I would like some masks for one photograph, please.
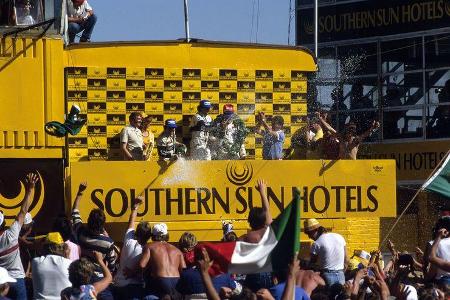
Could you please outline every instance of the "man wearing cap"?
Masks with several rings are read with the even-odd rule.
[[[311,264],[318,264],[322,276],[325,280],[326,284],[331,287],[337,284],[343,285],[345,282],[344,270],[348,264],[348,260],[345,240],[342,236],[336,233],[330,233],[315,219],[307,219],[304,223],[304,230],[308,237],[314,241],[311,247]]]
[[[214,136],[212,150],[214,160],[232,160],[245,159],[246,153],[244,142],[246,137],[249,132],[244,123],[234,111],[234,106],[231,104],[225,104],[223,107],[223,113],[216,118],[212,126],[211,134]]]
[[[90,42],[92,32],[97,20],[97,17],[94,13],[92,8],[86,0],[68,0],[67,3],[68,29],[69,39],[69,43],[74,43],[76,34],[83,32],[80,38],[80,42]]]
[[[120,134],[121,150],[124,160],[144,160],[143,148],[144,142],[142,133],[140,128],[142,123],[142,115],[138,112],[132,112],[129,117],[129,125],[123,128]]]
[[[62,237],[59,232],[49,232],[44,238],[43,251],[43,255],[32,260],[33,299],[58,299],[62,290],[72,285],[69,279],[69,267],[72,261],[65,257],[67,247]]]
[[[27,298],[24,278],[25,274],[20,257],[18,240],[20,231],[29,208],[32,197],[33,199],[34,193],[35,185],[39,177],[35,174],[31,173],[26,176],[25,185],[26,190],[25,195],[20,211],[15,220],[7,230],[6,227],[5,216],[0,211],[0,266],[6,269],[9,275],[17,281],[15,283],[11,283],[8,295],[8,297],[21,300]]]
[[[179,154],[180,155],[185,153],[186,146],[183,144],[177,141],[176,134],[176,129],[177,127],[175,119],[167,119],[165,122],[164,130],[158,138],[157,141],[157,145],[158,153],[160,160],[165,160],[165,161],[177,159]]]
[[[152,231],[152,238],[153,242],[146,244],[143,250],[142,256],[138,265],[143,269],[148,269],[150,272],[150,276],[145,277],[146,283],[146,294],[161,297],[165,295],[172,295],[176,294],[176,288],[181,272],[186,266],[182,253],[179,249],[167,242],[169,239],[167,224],[163,223],[158,223],[153,226]]]
[[[211,160],[211,152],[209,148],[209,131],[212,121],[211,116],[207,115],[211,108],[211,103],[207,100],[201,100],[198,106],[198,112],[192,117],[189,125],[191,134],[190,151],[190,155],[191,159],[196,160]]]

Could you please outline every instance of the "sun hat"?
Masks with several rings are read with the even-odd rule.
[[[47,234],[45,238],[45,241],[50,244],[57,244],[57,245],[65,243],[60,233],[58,232],[51,232]]]
[[[12,278],[8,273],[8,272],[5,268],[1,267],[0,268],[0,285],[7,283],[15,283],[16,281],[16,279]]]
[[[304,222],[304,230],[305,232],[309,232],[314,230],[320,227],[321,226],[319,222],[314,218],[309,218],[311,219],[306,219]]]
[[[152,235],[157,236],[167,235],[168,233],[168,228],[166,224],[164,223],[157,223],[159,224],[155,224],[152,229]]]

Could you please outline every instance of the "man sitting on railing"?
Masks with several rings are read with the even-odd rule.
[[[80,38],[79,42],[90,42],[92,32],[97,20],[97,16],[95,15],[93,10],[86,0],[68,0],[67,3],[68,28],[69,40],[70,45],[75,42],[75,35],[81,32],[83,32]]]

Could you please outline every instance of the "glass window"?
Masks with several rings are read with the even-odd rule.
[[[33,25],[43,21],[42,6],[42,2],[39,0],[15,0],[16,25]]]
[[[425,63],[427,69],[435,68],[450,67],[450,34],[448,33],[443,35],[429,36],[425,37]]]
[[[432,105],[427,108],[427,138],[450,138],[450,103],[443,105]]]
[[[381,49],[382,71],[384,73],[400,73],[413,70],[422,69],[423,66],[422,61],[422,37],[417,37],[419,38],[406,39],[389,41],[381,43]]]
[[[386,75],[383,76],[383,84],[382,88],[383,98],[382,105],[385,107],[393,107],[407,105],[414,105],[421,104],[425,103],[425,100],[423,90],[423,75],[421,71],[417,73],[396,74]]]
[[[432,104],[436,104],[450,102],[450,70],[436,70],[434,71],[426,72],[426,84],[428,96],[428,103]]]
[[[369,43],[367,44],[350,45],[338,47],[339,69],[339,74],[347,78],[357,75],[377,74],[377,43]]]
[[[337,63],[335,50],[334,46],[329,48],[320,48],[319,51],[318,67],[317,78],[324,79],[331,78],[335,79],[338,78],[337,67]]]
[[[418,138],[423,136],[423,131],[422,118],[423,112],[422,108],[416,108],[412,109],[391,109],[383,111],[383,133],[384,139],[411,138]]]

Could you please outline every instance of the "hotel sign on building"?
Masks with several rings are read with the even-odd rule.
[[[374,0],[324,6],[319,8],[319,42],[324,42],[371,37],[429,30],[432,29],[446,27],[450,25],[450,0],[432,0],[428,1],[418,0]],[[314,22],[313,7],[307,8],[300,8],[297,14],[297,44],[311,44],[314,40]]]

